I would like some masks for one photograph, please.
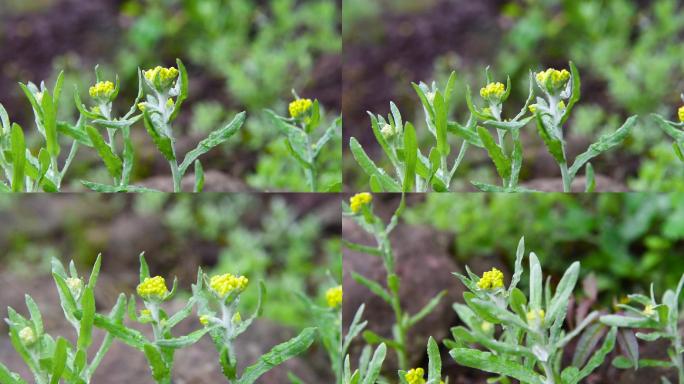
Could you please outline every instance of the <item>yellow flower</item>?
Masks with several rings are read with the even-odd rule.
[[[209,324],[210,320],[210,316],[206,315],[203,315],[199,317],[199,322],[203,325],[205,326]]]
[[[425,384],[426,382],[424,378],[424,373],[425,373],[423,368],[413,368],[415,369],[411,369],[406,373],[404,378],[405,378],[408,383],[409,384]]]
[[[335,308],[341,304],[343,300],[343,291],[342,286],[338,286],[328,289],[326,292],[326,299],[328,307]]]
[[[244,276],[235,276],[227,272],[226,274],[214,276],[210,279],[210,285],[211,289],[219,295],[219,297],[225,297],[235,290],[242,291],[244,290],[248,283],[248,279]]]
[[[536,79],[540,87],[546,87],[547,81],[549,81],[550,88],[547,89],[550,91],[557,91],[562,89],[567,83],[571,76],[570,72],[564,69],[560,71],[552,68],[550,68],[545,71],[540,72],[536,74]]]
[[[97,82],[94,86],[90,87],[89,92],[90,96],[95,99],[109,99],[114,94],[115,90],[115,85],[110,81],[103,82]]]
[[[239,312],[236,312],[232,318],[232,322],[235,324],[239,324],[242,320],[241,315]]]
[[[169,68],[165,68],[158,66],[153,69],[143,71],[143,75],[150,83],[154,84],[155,88],[159,91],[163,92],[167,91],[175,85],[176,80],[179,76],[179,71],[174,67]]]
[[[37,338],[35,333],[32,328],[28,327],[25,327],[19,331],[18,335],[22,343],[27,346],[31,346],[33,344],[37,341]]]
[[[143,280],[137,287],[137,291],[138,295],[145,299],[162,300],[168,293],[164,277],[159,276],[153,277],[148,277]]]
[[[494,101],[498,101],[502,98],[505,93],[505,87],[503,83],[498,82],[494,83],[490,83],[480,90],[480,94],[483,99],[488,100]]]
[[[296,119],[301,117],[311,109],[313,103],[311,99],[298,99],[293,101],[289,105],[289,112],[292,118]]]
[[[526,316],[527,316],[527,318],[528,324],[538,322],[542,324],[545,318],[545,311],[541,309],[540,309],[536,311],[533,310],[528,312]]]
[[[373,198],[371,194],[366,192],[358,193],[350,198],[350,208],[352,212],[356,214],[360,212],[363,206],[371,203]]]
[[[67,278],[65,282],[71,292],[74,296],[78,296],[80,293],[83,286],[83,281],[79,278]]]
[[[648,317],[652,316],[655,312],[652,305],[648,304],[650,305],[646,305],[642,313],[646,316]]]
[[[532,104],[531,106],[530,104],[528,108],[530,112],[534,114],[535,112],[536,114],[537,106],[536,104]]]
[[[678,109],[678,115],[680,122],[684,122],[684,106],[683,106]]]
[[[484,272],[481,279],[477,282],[477,287],[481,289],[495,289],[503,287],[503,280],[504,276],[502,272],[496,268],[492,268],[490,271]]]

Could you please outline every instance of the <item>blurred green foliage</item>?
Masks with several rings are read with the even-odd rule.
[[[546,193],[542,194],[461,194],[457,196],[433,194],[428,195],[425,202],[411,206],[405,216],[410,224],[429,224],[438,229],[455,233],[455,253],[462,262],[482,257],[499,257],[511,266],[515,258],[514,250],[520,237],[524,236],[529,249],[537,254],[545,268],[559,275],[575,260],[581,261],[584,273],[595,273],[601,289],[611,298],[632,290],[647,291],[651,281],[655,282],[656,290],[676,285],[684,270],[684,194],[575,194]]]

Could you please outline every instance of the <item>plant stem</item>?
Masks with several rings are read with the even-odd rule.
[[[571,192],[571,185],[572,181],[569,175],[568,170],[567,164],[568,163],[564,162],[560,164],[561,173],[563,185],[563,192],[567,193]]]
[[[181,191],[181,177],[177,162],[174,160],[169,160],[170,167],[171,167],[173,182],[173,189],[174,193],[182,192]]]
[[[309,187],[311,192],[316,192],[317,190],[316,174],[315,163],[315,159],[311,150],[311,143],[309,135],[307,133],[306,138],[306,144],[309,164],[311,165],[311,168],[306,168],[305,173]]]

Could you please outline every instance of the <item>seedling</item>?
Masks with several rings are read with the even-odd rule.
[[[637,344],[627,350],[627,356],[620,356],[613,360],[613,366],[624,369],[636,369],[644,367],[676,368],[678,373],[678,383],[684,383],[684,360],[683,355],[684,349],[679,323],[680,318],[679,305],[680,296],[684,285],[684,274],[678,284],[675,291],[667,290],[664,294],[659,304],[655,298],[653,286],[651,284],[650,296],[639,294],[632,294],[628,296],[629,303],[633,303],[637,306],[626,304],[618,304],[617,306],[625,311],[627,315],[605,315],[600,318],[601,323],[614,327],[622,327],[635,330],[648,330],[649,332],[636,332],[635,336],[639,339],[650,342],[665,338],[670,344],[667,350],[668,360],[644,359],[640,358]],[[662,377],[662,383],[669,383],[668,378]]]
[[[318,171],[317,159],[328,142],[341,132],[342,117],[336,118],[317,140],[315,137],[322,123],[321,110],[318,100],[302,99],[293,91],[295,99],[289,105],[289,118],[280,116],[270,110],[266,112],[280,132],[285,138],[288,151],[301,167],[305,175],[309,192],[335,192],[341,190],[341,184],[337,183],[321,188],[318,182]]]
[[[500,375],[495,380],[508,380],[512,378],[529,384],[577,384],[602,364],[607,354],[613,350],[616,338],[617,328],[612,326],[602,345],[587,361],[582,355],[584,347],[576,348],[572,365],[562,368],[561,364],[564,348],[600,316],[596,311],[589,314],[572,330],[566,333],[563,328],[569,301],[579,276],[580,263],[576,262],[569,267],[559,282],[553,295],[549,279],[543,284],[541,266],[534,252],[529,255],[530,274],[529,285],[529,299],[517,286],[523,272],[522,265],[525,241],[521,238],[516,254],[514,273],[508,288],[504,286],[503,273],[496,269],[484,273],[481,278],[466,268],[468,276],[454,273],[469,290],[463,294],[466,304],[454,304],[455,310],[465,325],[452,328],[453,340],[446,341],[445,345],[450,348],[450,354],[459,364]],[[478,344],[488,351],[471,348],[470,344]]]
[[[401,281],[395,270],[396,262],[389,236],[392,231],[396,226],[405,206],[404,198],[387,225],[372,211],[372,195],[368,193],[361,193],[353,196],[350,200],[350,205],[344,204],[344,214],[354,219],[360,227],[373,236],[376,242],[376,246],[368,246],[345,241],[344,245],[351,250],[381,258],[387,275],[386,282],[386,287],[357,273],[352,273],[352,278],[358,283],[366,287],[374,294],[391,306],[394,314],[394,323],[392,327],[392,339],[384,338],[371,331],[365,331],[363,335],[368,344],[377,344],[384,343],[397,354],[400,369],[408,369],[407,333],[412,327],[432,312],[447,291],[442,291],[429,301],[421,310],[414,314],[407,313],[401,304],[399,293]]]
[[[652,116],[663,131],[667,134],[674,140],[672,146],[677,157],[684,163],[684,105],[678,109],[678,122],[670,121],[657,114],[652,114]],[[680,96],[684,102],[684,93]]]
[[[72,261],[69,267],[69,275],[58,260],[52,259],[52,273],[59,295],[60,301],[65,317],[74,328],[77,340],[74,346],[68,340],[60,336],[55,339],[44,331],[41,313],[36,303],[30,296],[26,294],[26,304],[30,314],[28,319],[20,315],[13,308],[8,308],[10,337],[13,347],[22,358],[32,373],[36,384],[58,383],[63,379],[67,382],[77,384],[89,384],[94,373],[112,344],[114,337],[110,334],[106,335],[94,357],[90,361],[88,351],[92,344],[92,333],[96,310],[95,305],[94,292],[102,259],[98,256],[87,284],[79,275]],[[125,296],[121,294],[109,315],[101,317],[114,324],[121,324],[125,313]],[[27,384],[18,374],[12,373],[0,362],[0,382],[10,384]]]

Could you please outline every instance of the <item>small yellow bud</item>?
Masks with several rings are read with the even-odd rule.
[[[153,69],[143,71],[143,75],[149,82],[153,84],[158,91],[163,92],[167,91],[172,88],[175,84],[176,80],[179,76],[179,71],[173,67],[169,68],[165,68],[158,66]]]
[[[207,326],[210,322],[210,316],[206,315],[203,315],[199,317],[199,321],[202,325]]]
[[[138,109],[142,112],[144,112],[146,109],[146,104],[148,103],[144,102],[141,102],[137,104]]]
[[[103,82],[97,82],[94,86],[90,87],[89,92],[90,96],[95,99],[109,99],[114,94],[115,90],[115,85],[110,81]]]
[[[326,292],[326,299],[328,307],[332,308],[336,308],[342,303],[343,299],[343,291],[342,286],[339,286],[328,289]]]
[[[83,283],[81,279],[79,278],[67,278],[65,282],[67,286],[71,292],[74,296],[78,296],[80,293],[83,287]]]
[[[404,378],[405,378],[408,383],[409,384],[425,384],[426,382],[424,378],[425,373],[423,368],[413,368],[415,369],[411,369],[406,373]]]
[[[371,194],[366,192],[358,193],[350,198],[350,208],[353,213],[356,214],[360,212],[363,206],[365,206],[371,203],[373,198]]]
[[[36,334],[35,333],[32,328],[28,327],[26,327],[20,330],[18,335],[20,340],[24,345],[29,346],[33,345],[37,340]]]
[[[536,104],[532,104],[531,106],[530,104],[528,108],[530,112],[534,114],[534,112],[535,114],[537,110],[537,106]]]
[[[387,139],[393,136],[394,136],[395,132],[393,127],[389,124],[384,124],[380,131],[382,135],[385,139]]]
[[[544,322],[545,316],[545,311],[541,309],[540,309],[536,311],[533,310],[528,312],[526,316],[527,318],[528,324],[532,324],[537,322],[537,320],[540,324]]]
[[[161,300],[168,294],[168,290],[166,286],[165,279],[159,275],[154,277],[148,277],[143,280],[137,287],[137,291],[138,295],[145,299],[157,300]]]
[[[298,99],[293,101],[289,105],[289,112],[292,118],[299,118],[308,112],[312,108],[313,103],[311,99]]]
[[[650,305],[646,305],[642,313],[646,316],[649,317],[656,313],[655,312],[653,305],[648,304]]]
[[[141,309],[140,315],[142,316],[146,316],[150,317],[151,315],[151,311],[148,309],[143,309],[142,311]]]
[[[175,103],[172,98],[170,98],[168,99],[166,104],[167,108],[169,108],[173,107]]]
[[[560,110],[564,110],[566,108],[566,104],[562,100],[557,104],[557,108]]]
[[[235,324],[239,324],[242,320],[241,315],[239,312],[236,312],[232,318],[232,322]]]
[[[680,122],[684,122],[684,106],[683,106],[678,109],[678,117],[680,121]]]
[[[487,332],[488,332],[493,328],[493,324],[490,323],[486,321],[483,321],[480,327],[481,327],[481,330],[486,333]]]
[[[493,267],[491,270],[483,273],[482,278],[478,281],[477,286],[478,288],[487,290],[488,289],[497,289],[503,287],[504,283],[503,282],[504,275],[501,271]]]
[[[550,68],[545,71],[540,72],[536,74],[536,79],[539,86],[546,89],[551,92],[557,92],[561,90],[565,87],[571,76],[570,72],[564,69],[560,71],[552,68]],[[549,84],[547,88],[547,80]]]
[[[248,279],[244,276],[235,276],[227,272],[226,274],[214,276],[210,279],[210,287],[219,297],[223,298],[227,296],[232,292],[238,290],[236,291],[242,292],[246,287],[248,283]]]
[[[506,92],[504,84],[499,82],[494,83],[490,83],[480,90],[480,94],[483,99],[496,102],[499,102]]]

